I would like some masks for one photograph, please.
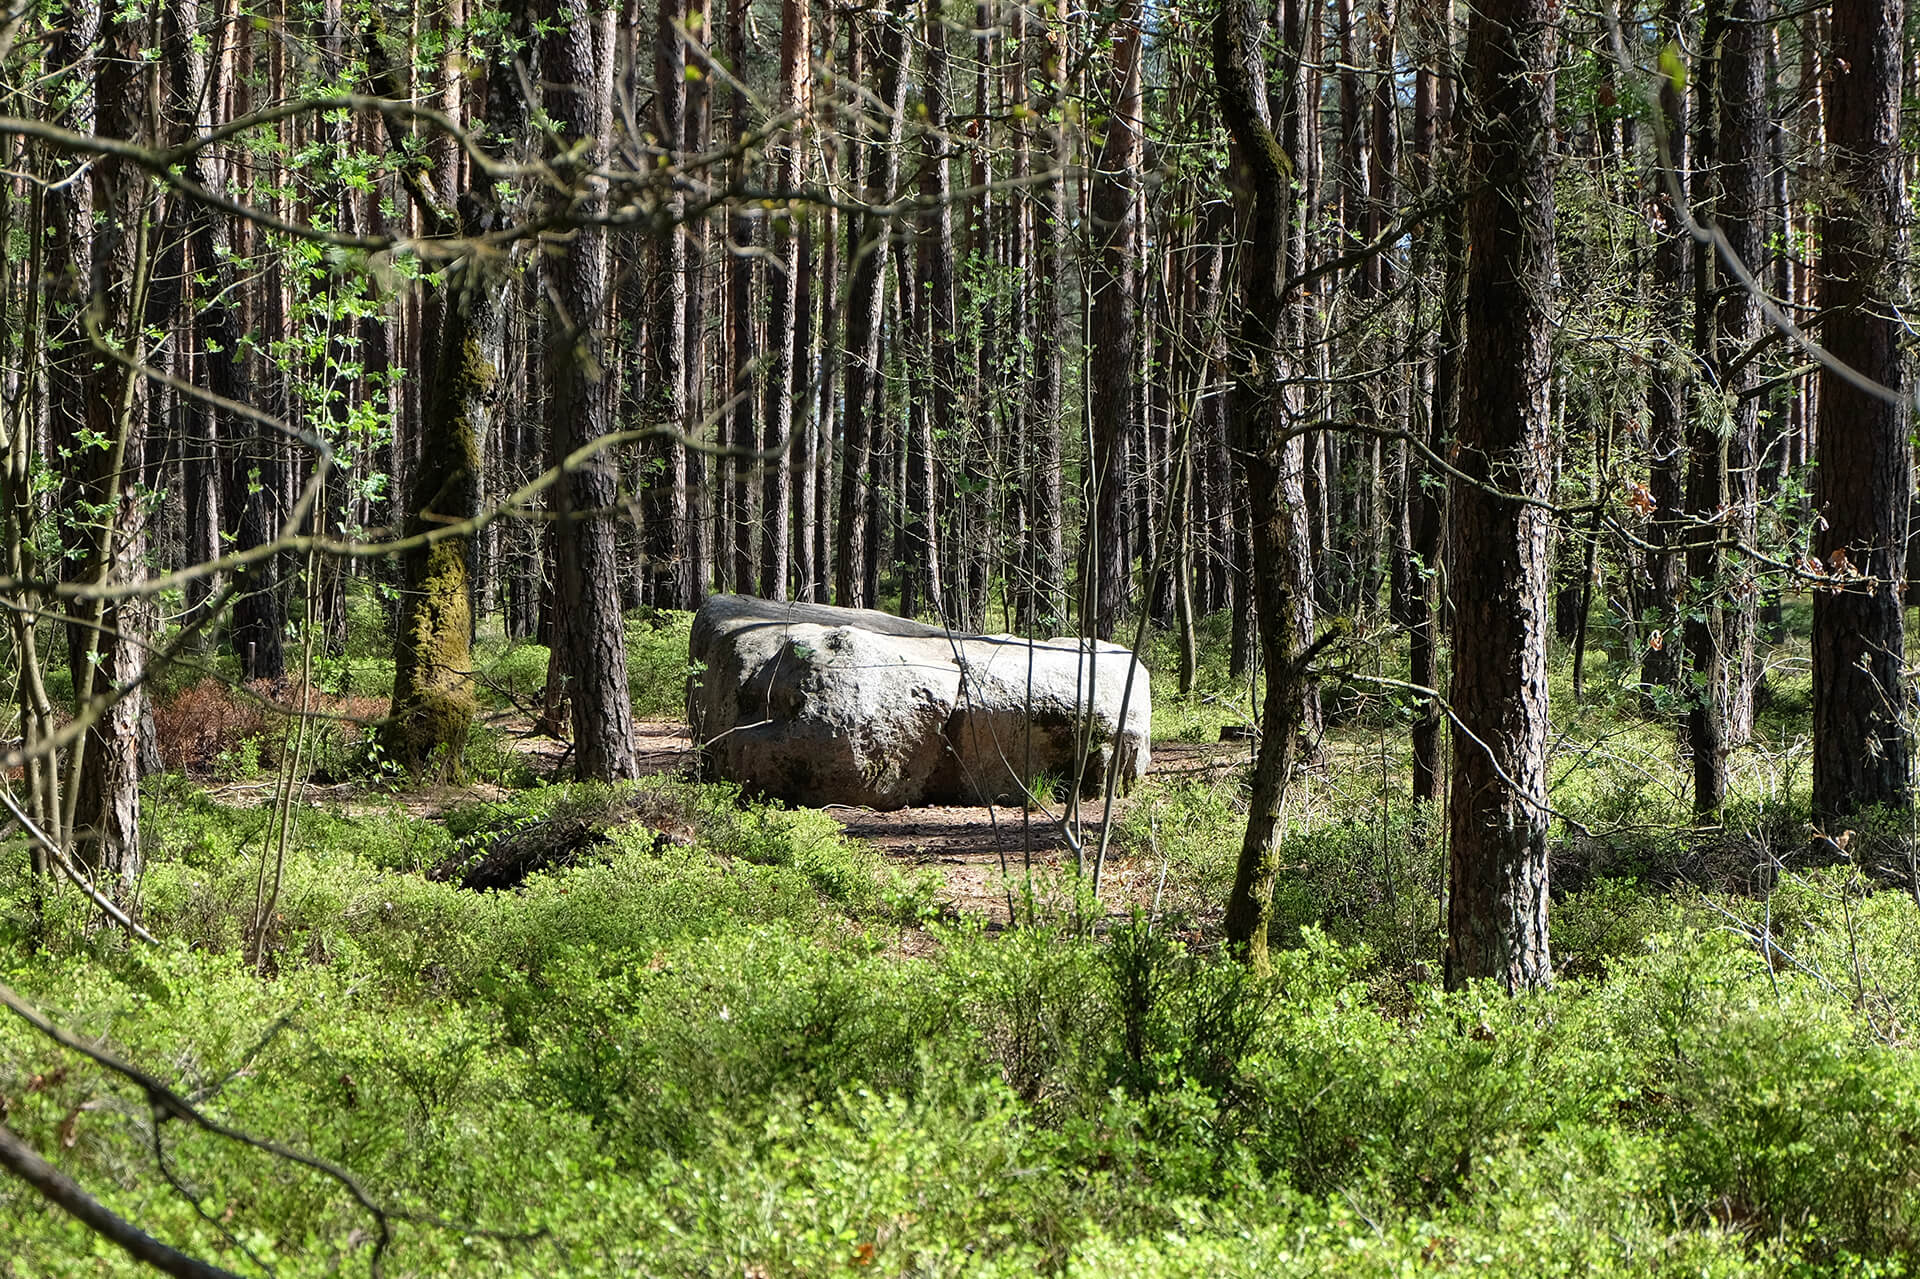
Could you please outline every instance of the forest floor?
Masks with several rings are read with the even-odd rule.
[[[1061,890],[1060,872],[1074,864],[1073,844],[1064,827],[1072,825],[1090,863],[1098,855],[1103,804],[1083,799],[1077,822],[1062,822],[1059,807],[1026,811],[1014,806],[932,805],[887,811],[835,804],[824,809],[847,833],[901,867],[931,874],[937,882],[933,900],[943,915],[981,915],[991,928],[1008,924],[1023,871],[1034,872],[1033,893],[1049,901]],[[325,804],[348,816],[364,816],[397,808],[411,817],[438,820],[457,807],[475,802],[505,802],[513,792],[486,781],[411,787],[388,793],[359,780],[334,784],[308,783],[303,798],[310,804]],[[1153,743],[1149,778],[1214,779],[1248,762],[1248,743],[1196,743],[1170,740]],[[635,732],[641,775],[693,775],[694,744],[684,721],[654,720],[637,723]],[[569,780],[570,743],[538,731],[529,717],[513,714],[491,718],[487,726],[503,735],[535,774],[552,782]],[[1149,857],[1110,852],[1104,869],[1102,898],[1111,912],[1152,907],[1163,869]],[[248,808],[272,798],[273,778],[210,785],[208,793],[217,803]],[[1131,797],[1116,795],[1111,818],[1116,824],[1125,816]]]

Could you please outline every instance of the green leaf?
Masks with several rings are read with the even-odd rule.
[[[1660,54],[1660,70],[1671,82],[1676,92],[1684,93],[1687,81],[1687,72],[1677,41],[1670,41]]]

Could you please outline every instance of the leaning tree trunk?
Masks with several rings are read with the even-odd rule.
[[[568,693],[571,701],[576,775],[583,780],[611,780],[636,776],[614,513],[619,494],[617,462],[610,448],[576,460],[576,452],[607,434],[608,406],[599,381],[601,343],[598,331],[607,283],[604,230],[596,225],[589,173],[611,128],[610,29],[608,16],[595,13],[585,0],[568,0],[543,44],[543,108],[557,131],[554,162],[560,177],[572,187],[569,204],[580,216],[570,239],[548,263],[550,287],[547,321],[548,430],[550,462],[567,469],[555,486],[557,603],[566,620]]]
[[[1466,331],[1455,457],[1460,472],[1451,500],[1454,564],[1473,568],[1453,574],[1454,653],[1450,695],[1456,716],[1449,812],[1451,841],[1445,980],[1450,989],[1483,977],[1513,989],[1549,984],[1546,781],[1549,486],[1551,481],[1549,311],[1554,275],[1554,198],[1548,148],[1554,113],[1554,9],[1548,0],[1481,0],[1469,21],[1465,102],[1467,219]]]
[[[1876,805],[1910,805],[1910,696],[1906,685],[1901,581],[1912,481],[1909,448],[1910,410],[1903,401],[1897,263],[1901,260],[1900,121],[1902,0],[1836,0],[1832,21],[1833,58],[1826,127],[1834,188],[1820,219],[1820,296],[1824,343],[1836,363],[1823,366],[1818,377],[1817,509],[1821,518],[1814,550],[1830,579],[1814,590],[1813,654],[1814,746],[1813,805],[1816,813],[1834,816]],[[1850,374],[1869,378],[1878,388],[1860,386]]]

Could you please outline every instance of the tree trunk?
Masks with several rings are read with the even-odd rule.
[[[1139,377],[1135,359],[1136,186],[1138,181],[1142,104],[1140,58],[1142,35],[1138,0],[1121,0],[1114,17],[1115,32],[1105,134],[1090,177],[1091,228],[1095,246],[1089,279],[1092,293],[1088,364],[1092,454],[1089,467],[1088,518],[1084,527],[1081,557],[1083,626],[1098,639],[1111,640],[1128,597],[1131,559],[1126,523],[1128,492],[1128,444],[1139,414]]]
[[[880,362],[885,278],[889,247],[889,220],[870,210],[861,214],[849,246],[854,273],[846,317],[845,404],[835,568],[835,599],[840,606],[870,607],[875,603],[868,588],[877,557],[870,505],[877,479],[873,474],[872,401],[882,374]],[[870,108],[885,112],[877,127],[862,167],[863,199],[870,205],[889,205],[897,193],[899,144],[905,118],[906,13],[880,15],[883,26],[879,46],[879,105]],[[849,19],[849,40],[858,40],[858,19]]]
[[[1546,790],[1549,512],[1505,494],[1545,502],[1551,480],[1549,314],[1554,268],[1554,199],[1548,147],[1554,116],[1555,12],[1546,0],[1482,0],[1470,17],[1467,55],[1466,218],[1469,253],[1456,463],[1469,479],[1455,482],[1451,503],[1454,564],[1473,568],[1453,574],[1454,644],[1450,694],[1456,716],[1450,810],[1451,845],[1445,979],[1450,989],[1484,977],[1513,990],[1551,982],[1547,929],[1548,885]]]
[[[1286,300],[1279,287],[1287,262],[1292,165],[1274,133],[1267,103],[1265,68],[1259,55],[1261,24],[1251,0],[1225,0],[1212,29],[1214,71],[1222,109],[1252,196],[1252,209],[1242,246],[1244,276],[1238,342],[1234,348],[1233,444],[1246,483],[1251,519],[1252,574],[1267,681],[1245,833],[1226,910],[1225,941],[1257,970],[1265,970],[1277,863],[1280,812],[1293,767],[1305,706],[1305,651],[1296,645],[1298,610],[1307,588],[1291,553],[1299,510],[1287,489],[1289,408],[1284,387]],[[1282,44],[1285,82],[1291,82],[1298,49]]]
[[[687,261],[686,312],[682,363],[684,407],[683,418],[693,444],[711,442],[704,427],[707,290],[705,280],[708,239],[707,219],[703,216],[689,221],[684,228]],[[685,450],[686,502],[685,540],[687,561],[682,593],[687,608],[697,608],[705,599],[717,572],[712,513],[714,489],[708,482],[709,473],[718,473],[707,453],[695,446]],[[689,65],[701,73],[687,76],[682,155],[703,155],[709,146],[712,70],[707,44],[712,0],[687,0],[684,37]]]
[[[1641,678],[1647,690],[1671,688],[1675,682],[1675,655],[1679,648],[1685,584],[1679,547],[1686,540],[1682,512],[1688,380],[1681,339],[1685,307],[1683,283],[1689,276],[1692,243],[1676,200],[1688,187],[1689,138],[1686,95],[1669,74],[1661,76],[1657,105],[1662,117],[1666,151],[1660,162],[1665,173],[1655,192],[1659,215],[1649,288],[1661,327],[1663,357],[1655,362],[1649,381],[1649,439],[1652,453],[1648,491],[1654,515],[1648,538],[1658,549],[1647,552],[1648,628]],[[1661,30],[1666,41],[1680,41],[1686,8],[1681,0],[1665,0]]]
[[[763,464],[756,455],[761,446],[756,430],[755,372],[759,359],[758,329],[754,307],[757,219],[749,216],[744,199],[729,203],[727,276],[728,284],[730,395],[730,509],[734,589],[747,594],[755,589],[757,570],[755,481]],[[746,86],[749,0],[732,0],[728,15],[728,60],[735,80],[731,108],[731,126],[735,151],[733,180],[737,190],[746,188],[754,175],[747,141],[750,129],[750,97]]]
[[[934,435],[957,440],[962,430],[955,411],[959,378],[954,266],[955,254],[950,161],[951,145],[946,135],[950,72],[944,19],[938,5],[927,5],[923,12],[926,53],[921,75],[922,166],[918,190],[925,208],[919,229],[918,274],[913,311],[923,318],[915,327],[922,342],[921,368],[925,396],[914,395],[908,430],[905,537],[901,553],[902,614],[944,616],[945,602],[937,535]],[[965,590],[963,579],[950,579],[956,590]]]
[[[1064,505],[1062,466],[1063,394],[1063,342],[1048,337],[1066,332],[1065,294],[1069,225],[1067,199],[1068,144],[1065,127],[1067,51],[1064,46],[1069,37],[1065,0],[1061,0],[1058,18],[1048,26],[1061,47],[1053,48],[1048,82],[1051,98],[1029,100],[1034,119],[1052,121],[1045,134],[1051,144],[1040,160],[1048,169],[1033,195],[1034,326],[1037,339],[1029,391],[1029,466],[1024,480],[1031,532],[1024,586],[1024,622],[1044,635],[1062,627],[1066,617],[1065,596]]]
[[[1835,0],[1826,131],[1834,188],[1820,218],[1820,299],[1825,347],[1840,367],[1823,366],[1818,376],[1817,557],[1831,579],[1814,590],[1813,657],[1813,806],[1816,814],[1832,817],[1877,805],[1905,808],[1911,804],[1909,715],[1912,707],[1904,669],[1903,615],[1900,593],[1912,477],[1896,300],[1902,296],[1898,272],[1902,244],[1899,127],[1903,71],[1900,42],[1904,16],[1902,0]],[[1840,369],[1853,370],[1886,389],[1884,395],[1858,385]]]
[[[1434,595],[1441,573],[1443,477],[1426,455],[1409,450],[1406,490],[1408,557],[1405,623],[1408,631],[1410,680],[1417,685],[1438,690],[1440,681]],[[1465,251],[1462,215],[1458,205],[1451,205],[1428,234],[1431,254],[1440,262],[1439,328],[1431,364],[1431,383],[1425,411],[1426,442],[1430,453],[1446,457],[1455,426],[1465,284]],[[1416,73],[1413,159],[1417,180],[1424,185],[1433,180],[1443,131],[1451,124],[1441,89],[1453,67],[1451,0],[1426,0],[1414,11],[1426,57]],[[1419,802],[1439,798],[1441,729],[1445,720],[1437,698],[1421,696],[1411,735],[1411,794]]]
[[[557,129],[555,163],[562,178],[575,186],[573,205],[584,215],[568,242],[548,259],[550,312],[547,317],[548,428],[551,464],[569,467],[555,488],[557,598],[568,624],[568,662],[576,774],[580,779],[608,781],[636,776],[624,629],[620,606],[615,514],[619,472],[610,450],[603,449],[584,460],[569,462],[571,454],[608,433],[599,332],[607,280],[604,230],[592,224],[596,203],[586,188],[588,167],[598,162],[599,144],[611,134],[610,17],[593,11],[585,0],[568,0],[542,46],[543,109]]]
[[[656,607],[684,609],[692,603],[685,541],[688,514],[687,457],[683,434],[689,427],[686,387],[689,371],[686,367],[689,256],[687,247],[685,194],[675,185],[665,194],[665,224],[654,240],[655,277],[652,282],[650,339],[644,352],[648,388],[641,426],[655,433],[641,443],[643,487],[640,497],[648,601]],[[652,122],[661,161],[669,167],[683,162],[687,99],[687,59],[682,33],[689,20],[685,0],[659,0],[654,38],[655,85]]]
[[[138,482],[148,422],[147,384],[107,349],[139,362],[145,351],[143,313],[154,226],[146,178],[128,159],[102,155],[89,166],[93,216],[88,318],[96,351],[83,362],[84,437],[76,460],[84,523],[75,579],[96,587],[143,578],[147,545],[146,503]],[[113,895],[129,901],[140,879],[139,728],[147,704],[143,681],[154,620],[150,604],[140,595],[121,599],[99,598],[76,605],[85,628],[72,665],[76,709],[98,713],[85,734],[75,791],[69,795],[75,850]],[[147,100],[148,75],[140,51],[158,43],[145,16],[118,12],[102,15],[97,62],[95,132],[103,137],[152,146]]]

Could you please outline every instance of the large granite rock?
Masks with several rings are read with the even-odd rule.
[[[1115,753],[1122,787],[1142,777],[1149,763],[1151,710],[1147,673],[1124,647],[1066,638],[1032,642],[1006,635],[960,635],[880,612],[722,595],[710,598],[694,618],[690,648],[696,671],[689,684],[689,720],[710,774],[801,805],[846,804],[888,809],[916,804],[1018,802],[1024,783],[1043,774],[1079,786],[1083,796],[1099,796]]]

